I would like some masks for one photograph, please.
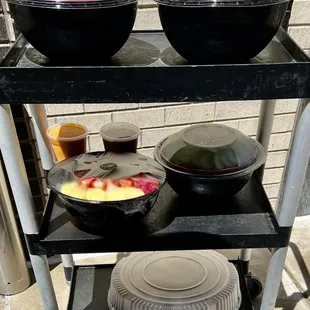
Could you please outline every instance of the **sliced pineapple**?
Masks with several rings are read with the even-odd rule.
[[[74,182],[70,183],[66,183],[62,185],[61,191],[62,193],[71,197],[82,199],[86,199],[86,192],[85,188],[81,187],[78,183]]]
[[[119,188],[115,190],[106,192],[106,201],[120,201],[134,198],[145,195],[144,194],[144,192],[140,189],[135,188],[131,187],[126,187],[128,188]]]
[[[144,193],[141,189],[132,187],[125,187],[117,188],[113,190],[107,191],[97,188],[88,188],[88,189],[75,182],[70,183],[66,183],[62,185],[61,191],[62,193],[71,197],[87,200],[98,201],[120,201],[134,198],[139,197],[144,195]]]
[[[129,187],[121,189],[123,190],[123,195],[124,199],[130,199],[142,196],[144,195],[144,193],[141,189],[132,187]]]
[[[95,188],[89,188],[87,191],[86,195],[86,199],[89,200],[102,201],[106,201],[106,192],[101,189]]]

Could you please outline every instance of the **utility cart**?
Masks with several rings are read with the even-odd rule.
[[[272,254],[262,299],[261,310],[274,309],[291,233],[310,153],[310,107],[306,106],[297,124],[289,158],[286,178],[278,214],[274,213],[262,185],[263,167],[254,173],[248,184],[232,199],[221,204],[208,200],[209,208],[200,208],[192,202],[190,209],[179,200],[169,186],[165,185],[155,206],[149,215],[149,227],[154,233],[133,238],[101,237],[84,232],[72,225],[65,210],[59,206],[54,194],[50,192],[41,224],[36,221],[32,198],[9,105],[29,103],[35,123],[36,136],[44,169],[48,171],[53,164],[45,136],[46,122],[44,103],[111,103],[198,102],[240,100],[262,100],[257,134],[257,138],[267,151],[272,125],[276,99],[300,98],[300,103],[307,103],[310,96],[310,60],[284,30],[280,29],[276,36],[263,52],[250,63],[217,65],[188,65],[171,48],[163,32],[133,32],[128,43],[114,61],[104,66],[65,67],[53,65],[30,46],[21,35],[2,61],[0,69],[0,145],[24,233],[26,237],[32,264],[40,290],[44,309],[53,310],[58,308],[46,256],[61,253],[67,272],[73,268],[70,297],[68,309],[80,309],[90,295],[92,300],[87,309],[97,309],[95,305],[100,305],[101,309],[108,309],[105,302],[112,266],[100,266],[74,267],[71,254],[78,253],[183,250],[214,249],[241,249],[240,260],[234,262],[239,272],[243,298],[241,309],[251,309],[251,299],[260,293],[261,285],[258,279],[252,278],[248,270],[251,248],[272,248]],[[169,225],[159,226],[167,221],[176,203],[179,210]],[[133,49],[140,52],[128,57]]]

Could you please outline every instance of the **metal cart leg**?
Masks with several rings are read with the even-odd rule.
[[[32,120],[35,132],[38,148],[40,155],[42,166],[45,172],[47,172],[54,166],[53,159],[50,143],[46,135],[46,131],[48,127],[47,118],[44,104],[29,104],[30,112],[31,112]]]
[[[34,205],[26,172],[13,120],[9,104],[0,104],[0,145],[1,151],[12,189],[22,227],[24,234],[34,234],[38,233],[38,224],[36,220]],[[58,308],[55,294],[47,261],[46,256],[38,256],[30,255],[32,265],[40,291],[44,309],[49,310],[57,310]]]
[[[275,108],[276,104],[276,100],[264,100],[266,101],[262,101],[260,110],[259,121],[258,125],[256,138],[261,144],[264,148],[267,156],[268,150],[268,148],[273,125]],[[258,169],[258,172],[261,179],[262,180],[263,179],[265,164]]]
[[[261,102],[261,104],[256,139],[261,143],[265,150],[267,155],[269,142],[273,124],[275,107],[276,103],[276,100],[265,100]],[[262,286],[259,280],[251,275],[249,272],[249,263],[251,256],[251,249],[242,249],[239,258],[243,267],[243,270],[246,276],[246,279],[249,291],[252,298],[256,297],[260,294],[262,290]],[[261,179],[263,179],[264,169],[265,165],[264,165],[257,170]]]
[[[280,192],[280,194],[278,198],[277,207],[276,211],[278,216],[280,212],[281,203],[283,198],[283,191],[287,177],[287,165],[290,160],[291,156],[291,146],[288,151],[284,172],[282,178]],[[297,126],[301,116],[303,113],[308,104],[309,104],[310,100],[309,98],[304,98],[306,99],[299,99],[295,117],[294,126],[293,130],[292,128],[292,133],[295,133],[296,127]],[[305,179],[303,186],[305,186]],[[297,210],[297,217],[298,215],[298,211],[300,210]],[[302,200],[302,196],[301,199],[299,200]],[[306,198],[305,201],[307,200]]]
[[[65,254],[61,255],[61,258],[64,270],[65,278],[67,284],[70,285],[71,283],[72,276],[74,263],[73,256],[70,254]]]
[[[298,122],[293,140],[290,159],[287,166],[287,178],[284,187],[283,197],[280,210],[278,217],[279,225],[283,227],[291,227],[293,226],[304,180],[309,159],[310,151],[310,104],[305,109]],[[269,265],[262,302],[260,310],[273,310],[276,303],[277,296],[282,274],[284,267],[288,247],[273,250],[273,254]]]
[[[29,104],[30,109],[33,123],[37,141],[39,151],[41,160],[45,175],[47,175],[48,171],[54,166],[52,152],[50,145],[50,143],[46,135],[46,131],[48,127],[46,112],[44,104]],[[71,279],[74,263],[73,256],[69,254],[61,255],[62,262],[64,270],[67,285],[71,283]]]

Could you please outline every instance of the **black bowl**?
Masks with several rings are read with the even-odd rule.
[[[157,199],[160,189],[164,184],[166,180],[166,174],[164,168],[153,159],[143,155],[135,153],[92,152],[83,154],[63,160],[57,164],[49,171],[47,179],[51,189],[57,194],[60,204],[65,207],[71,216],[70,220],[76,226],[87,232],[106,235],[124,232],[128,233],[136,230],[144,216],[151,210]],[[117,180],[131,176],[139,175],[141,173],[148,174],[156,178],[159,184],[158,188],[151,192],[142,196],[126,200],[112,201],[104,201],[86,200],[70,196],[61,192],[62,185],[69,182],[79,182],[80,179],[91,178],[99,178]]]
[[[221,196],[223,197],[232,196],[238,193],[247,183],[251,177],[252,173],[231,179],[218,180],[209,178],[183,174],[165,167],[167,179],[167,181],[171,188],[177,193],[182,196],[190,196],[194,195],[205,196]]]
[[[226,172],[219,174],[212,174],[211,171],[206,170],[199,172],[192,169],[181,170],[179,166],[166,162],[162,154],[162,146],[168,138],[165,138],[156,145],[154,152],[154,157],[157,162],[163,166],[166,172],[166,180],[172,189],[181,196],[219,196],[226,197],[235,195],[246,185],[255,170],[259,168],[265,161],[265,153],[263,148],[256,140],[252,140],[256,145],[257,154],[249,166],[242,167],[238,170]],[[190,154],[187,150],[184,156]],[[204,157],[203,160],[208,160],[208,157]],[[181,153],[184,148],[178,151]]]
[[[286,13],[288,2],[269,5],[241,7],[185,7],[171,6],[159,4],[159,13],[162,25],[166,35],[171,44],[179,54],[187,60],[193,63],[225,63],[246,62],[253,58],[265,48],[275,35],[279,28]]]
[[[132,30],[135,20],[137,8],[137,3],[132,3],[115,7],[110,7],[83,9],[61,9],[28,6],[20,4],[15,4],[11,3],[9,5],[12,16],[18,28],[32,46],[47,57],[60,63],[65,62],[73,63],[77,61],[82,61],[86,64],[89,62],[94,62],[108,59],[120,50],[127,40]]]
[[[126,233],[136,230],[144,216],[152,209],[158,197],[159,189],[158,190],[143,196],[132,199],[120,201],[108,201],[104,202],[94,201],[89,201],[78,199],[59,193],[57,193],[60,202],[67,210],[72,217],[71,222],[80,229],[92,233],[102,235],[117,234],[126,231]]]

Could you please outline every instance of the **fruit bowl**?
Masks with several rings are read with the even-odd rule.
[[[97,153],[87,153],[71,158],[65,160],[59,163],[51,169],[48,175],[48,182],[52,190],[57,193],[59,201],[67,210],[71,216],[71,222],[79,228],[88,232],[103,235],[127,230],[140,223],[143,218],[153,207],[157,199],[161,187],[165,182],[166,175],[164,169],[152,159],[139,154],[127,153],[95,152]]]

